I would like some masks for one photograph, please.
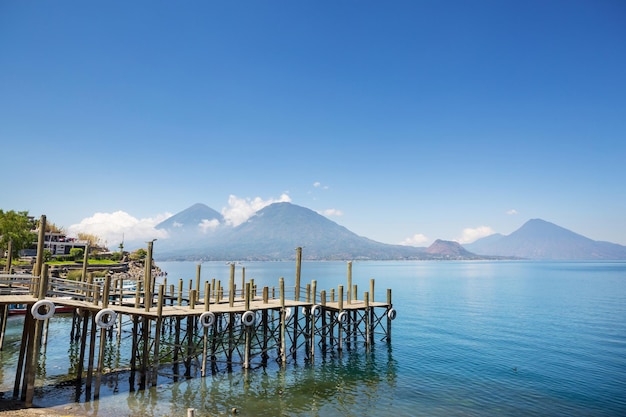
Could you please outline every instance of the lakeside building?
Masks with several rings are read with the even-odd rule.
[[[53,256],[60,255],[69,255],[72,248],[80,248],[85,250],[89,243],[87,240],[79,240],[75,238],[67,237],[66,233],[58,232],[46,232],[44,238],[44,250],[48,250]],[[37,250],[37,243],[36,241],[27,249],[25,249],[20,252],[20,256],[25,257],[32,256],[36,256]],[[39,230],[35,230],[36,235]]]

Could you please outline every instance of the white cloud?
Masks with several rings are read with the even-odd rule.
[[[495,232],[491,227],[487,226],[481,226],[474,228],[467,228],[463,229],[462,236],[456,240],[462,244],[466,243],[470,243],[480,238],[488,236],[494,234]]]
[[[405,239],[401,242],[399,243],[400,245],[411,246],[419,246],[424,244],[430,240],[428,237],[423,234],[414,234],[414,235]]]
[[[313,183],[313,187],[316,188],[328,189],[329,187],[327,185],[323,185],[319,182],[317,181]]]
[[[321,214],[328,217],[337,216],[342,216],[343,214],[343,212],[342,211],[337,209],[331,208],[332,209],[328,209],[321,211],[323,212],[318,212]]]
[[[123,241],[137,242],[146,241],[156,238],[167,238],[167,232],[163,230],[158,230],[154,227],[172,215],[168,213],[161,214],[151,218],[138,219],[123,211],[117,211],[113,213],[95,213],[93,216],[83,219],[80,223],[69,226],[68,230],[68,234],[72,236],[76,236],[80,233],[86,233],[98,236],[104,244],[108,245],[111,250],[116,246]]]
[[[518,214],[517,210],[513,209],[511,209],[505,212],[507,213],[505,214],[510,215],[514,215]]]
[[[291,198],[285,192],[277,199],[262,200],[259,196],[253,199],[247,198],[240,198],[234,195],[230,195],[228,201],[229,207],[223,208],[221,213],[223,216],[227,224],[234,226],[244,223],[249,218],[257,211],[271,204],[278,202],[291,202]]]
[[[207,219],[203,219],[198,225],[199,229],[203,232],[201,233],[206,233],[211,230],[213,230],[218,227],[220,223],[219,220],[215,219],[209,220]]]

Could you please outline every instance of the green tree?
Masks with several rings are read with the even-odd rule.
[[[141,248],[140,248],[130,254],[130,259],[133,260],[141,260],[145,259],[147,255],[147,251],[145,249]]]
[[[37,235],[32,231],[34,227],[34,223],[27,211],[21,211],[17,212],[13,210],[6,212],[0,209],[0,248],[3,254],[8,248],[9,241],[12,241],[12,256],[16,258],[20,250],[30,247],[37,239]]]
[[[73,260],[80,260],[82,259],[84,254],[84,250],[81,248],[71,248],[69,253]]]

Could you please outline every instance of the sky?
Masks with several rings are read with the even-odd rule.
[[[510,234],[532,218],[541,218],[588,237],[626,245],[626,2],[619,0],[484,1],[448,0],[184,1],[31,2],[6,0],[0,3],[0,162],[4,179],[0,208],[47,216],[47,220],[71,233],[95,233],[114,248],[122,239],[144,241],[161,236],[154,225],[196,203],[205,203],[236,225],[270,202],[287,201],[316,211],[357,234],[384,243],[427,246],[438,238],[466,243],[492,233]]]

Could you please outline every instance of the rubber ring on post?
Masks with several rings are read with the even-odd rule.
[[[347,322],[348,317],[347,312],[344,311],[339,314],[338,319],[339,323],[344,324]]]
[[[284,311],[285,311],[285,320],[287,320],[291,317],[292,313],[292,309],[290,307],[286,307]]]
[[[31,308],[31,313],[35,319],[40,320],[45,320],[51,318],[54,314],[55,310],[55,306],[53,302],[49,300],[40,300],[35,303]],[[45,308],[46,312],[42,314],[39,310]]]
[[[314,305],[311,310],[311,313],[313,317],[319,317],[321,314],[321,306],[319,305]]]
[[[200,322],[204,328],[206,328],[210,327],[214,324],[215,320],[215,316],[214,313],[210,312],[205,312],[200,315]]]
[[[256,321],[256,316],[254,312],[252,311],[246,311],[242,316],[242,322],[245,326],[249,327],[254,325]]]
[[[391,308],[387,313],[387,315],[390,320],[394,320],[396,317],[397,313],[395,309],[393,308]]]
[[[97,326],[103,329],[107,329],[113,326],[118,315],[113,310],[109,309],[103,309],[98,312],[95,317]]]

